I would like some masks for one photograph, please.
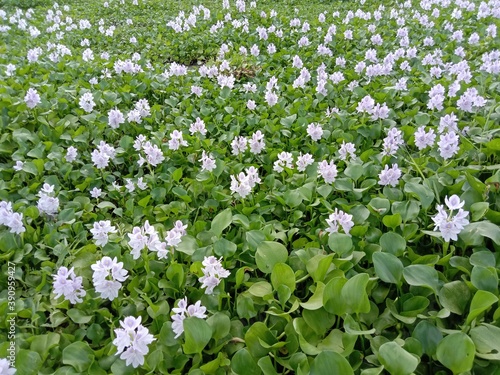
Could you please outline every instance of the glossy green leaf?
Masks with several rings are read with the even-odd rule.
[[[409,353],[395,342],[387,342],[380,346],[377,356],[380,362],[391,375],[409,375],[413,373],[417,367],[419,362],[415,356]]]
[[[403,269],[404,267],[402,263],[397,257],[390,253],[378,252],[372,255],[373,262],[375,270],[375,274],[383,281],[388,283],[399,284],[401,280],[403,273]]]
[[[462,332],[456,332],[445,337],[438,345],[436,353],[436,357],[442,364],[453,372],[453,374],[457,374],[471,370],[474,362],[475,352],[476,349],[473,341],[469,336]]]
[[[255,257],[255,259],[258,269],[265,273],[271,273],[274,266],[278,263],[285,263],[288,257],[288,252],[285,246],[278,242],[264,241],[258,245]]]

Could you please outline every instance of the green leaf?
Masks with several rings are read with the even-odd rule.
[[[284,263],[277,263],[273,268],[271,275],[271,282],[273,286],[274,290],[278,290],[281,285],[285,285],[289,288],[291,293],[293,293],[295,289],[295,275],[291,267]]]
[[[481,358],[492,361],[500,361],[500,328],[496,326],[490,324],[482,323],[481,325],[474,328],[470,331],[470,335],[476,347],[476,355]]]
[[[231,360],[231,368],[234,373],[240,375],[260,375],[261,371],[255,360],[249,352],[247,348],[243,348],[235,353]]]
[[[465,227],[459,235],[462,240],[467,244],[473,244],[477,243],[475,237],[485,237],[489,238],[493,241],[498,245],[500,245],[500,228],[499,226],[487,221],[482,221],[480,222],[471,223]]]
[[[402,223],[402,218],[400,214],[399,213],[392,215],[388,215],[384,216],[382,220],[384,225],[394,230],[396,228]]]
[[[266,281],[259,281],[253,284],[252,284],[248,290],[249,293],[254,296],[259,297],[263,297],[267,296],[272,295],[273,292],[272,285]]]
[[[430,266],[422,265],[411,265],[403,269],[403,275],[408,284],[415,286],[424,286],[432,289],[436,294],[439,287],[439,283],[438,274],[436,270]]]
[[[347,281],[344,277],[337,277],[331,279],[326,285],[323,294],[323,305],[327,311],[333,314],[338,315],[342,315],[346,313],[347,307],[346,301],[341,297],[341,294],[343,287]]]
[[[429,114],[420,112],[414,116],[415,122],[417,126],[427,125],[430,121],[430,117]]]
[[[94,317],[90,315],[85,315],[81,310],[76,308],[71,308],[73,309],[68,310],[67,314],[75,323],[80,324],[85,324],[89,322]]]
[[[494,267],[490,267],[474,266],[471,275],[471,282],[477,289],[482,290],[488,291],[494,294],[498,294],[498,278],[497,271]]]
[[[265,324],[261,322],[256,322],[249,328],[245,335],[245,341],[249,351],[254,358],[260,358],[268,354],[270,350],[269,347],[277,343],[278,341]],[[260,342],[266,343],[268,347],[263,347]]]
[[[47,334],[35,336],[31,344],[30,349],[38,353],[43,361],[47,358],[50,349],[53,347],[58,345],[60,340],[60,335],[50,332]]]
[[[404,267],[401,261],[394,255],[390,253],[377,252],[372,255],[372,257],[376,275],[384,282],[396,284],[400,284],[403,272]]]
[[[466,324],[469,325],[477,317],[482,313],[488,309],[495,303],[498,301],[498,297],[488,291],[478,290],[475,294],[471,301],[470,310],[466,320]]]
[[[264,374],[265,375],[278,375],[271,359],[268,355],[259,359],[258,364]]]
[[[380,215],[384,215],[388,213],[390,209],[391,205],[389,200],[384,198],[380,198],[376,197],[378,198],[374,198],[369,202],[368,207],[372,209],[372,210]]]
[[[469,288],[464,282],[456,280],[452,282],[444,284],[440,290],[438,294],[439,301],[443,307],[447,308],[451,312],[460,315],[464,313],[467,306],[471,298],[471,293]]]
[[[196,250],[198,249],[198,245],[196,239],[191,236],[187,235],[182,237],[182,241],[177,245],[176,250],[177,251],[184,253],[188,255],[193,255]]]
[[[349,252],[353,249],[353,244],[352,239],[349,235],[341,233],[329,233],[328,245],[331,250],[339,255],[340,257],[347,256]]]
[[[322,307],[323,307],[323,297],[325,286],[326,285],[318,281],[316,288],[313,295],[311,296],[307,302],[301,302],[300,304],[304,309],[309,310],[316,310]]]
[[[360,313],[368,313],[370,310],[370,304],[366,290],[366,287],[369,281],[369,275],[366,273],[360,273],[348,279],[342,289],[341,296],[345,302],[347,306],[347,312],[359,314]]]
[[[231,224],[232,220],[232,213],[231,208],[228,208],[216,215],[212,221],[211,226],[211,232],[213,232],[216,236],[220,236],[222,233],[224,229],[225,229]]]
[[[377,356],[380,362],[391,375],[408,375],[413,373],[417,367],[419,362],[417,358],[404,349],[395,342],[386,342],[380,346]]]
[[[470,210],[472,217],[472,221],[478,221],[483,218],[489,209],[489,203],[485,202],[476,202],[471,205]]]
[[[404,187],[404,191],[407,193],[412,193],[416,195],[422,204],[423,209],[428,209],[431,205],[435,198],[433,191],[429,187],[415,183],[411,182],[407,182]]]
[[[237,250],[237,245],[232,242],[225,239],[226,238],[222,238],[217,240],[214,244],[214,251],[216,255],[224,257],[224,258],[233,256],[236,252]]]
[[[83,372],[89,368],[94,359],[94,353],[90,347],[87,342],[77,341],[72,343],[65,348],[62,353],[62,360],[63,364],[71,365],[76,370],[79,372]]]
[[[285,263],[288,257],[288,252],[285,246],[280,243],[276,242],[268,241],[263,241],[258,245],[257,250],[255,255],[255,259],[257,266],[262,272],[267,273],[271,273],[274,266],[278,263]]]
[[[330,375],[335,374],[350,375],[354,375],[354,371],[349,363],[343,356],[338,353],[331,351],[323,351],[316,356],[312,363],[310,373],[312,375]]]
[[[16,364],[16,375],[23,374],[36,374],[42,365],[43,362],[38,353],[34,351],[30,351],[25,349],[20,349],[17,353],[15,358]]]
[[[417,339],[421,343],[423,352],[430,356],[435,355],[439,342],[442,340],[443,336],[441,332],[437,327],[427,320],[423,320],[417,324],[411,336]]]
[[[198,318],[194,317],[187,317],[183,322],[184,331],[185,339],[185,343],[183,346],[183,350],[185,354],[194,354],[201,353],[210,340],[212,336],[212,330],[207,322],[203,319]]]
[[[473,341],[469,336],[462,332],[456,332],[447,336],[439,343],[436,354],[437,358],[442,364],[453,372],[453,374],[457,374],[471,370],[474,362],[475,352],[476,349]]]
[[[231,326],[231,322],[229,317],[225,314],[221,312],[218,312],[208,318],[207,319],[207,324],[211,327],[213,332],[212,337],[217,340],[221,339],[228,335],[230,331]]]
[[[381,247],[384,252],[391,253],[397,257],[402,256],[406,248],[406,240],[400,235],[394,232],[388,232],[383,234],[380,238],[379,242]]]

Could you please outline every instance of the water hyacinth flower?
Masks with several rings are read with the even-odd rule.
[[[4,201],[0,201],[0,225],[6,226],[10,229],[10,233],[21,234],[26,230],[22,221],[23,217],[23,213],[15,213],[12,209],[12,203]]]
[[[111,226],[111,222],[108,220],[102,220],[98,222],[94,222],[93,227],[90,231],[93,235],[93,237],[97,246],[105,246],[108,242],[109,239],[108,234],[111,233],[116,233],[117,231],[115,226]]]
[[[326,221],[329,226],[326,230],[326,232],[331,233],[337,233],[339,230],[339,226],[343,228],[344,233],[350,236],[350,231],[354,224],[352,220],[352,216],[337,208],[336,208],[334,212],[330,214],[328,219]]]
[[[285,167],[286,168],[291,169],[293,168],[293,156],[291,153],[287,152],[282,152],[277,155],[279,159],[274,162],[273,170],[279,173],[283,172]]]
[[[54,284],[53,284],[55,296],[56,300],[57,299],[62,296],[73,304],[83,302],[82,297],[86,296],[86,292],[83,288],[82,281],[82,277],[80,276],[77,277],[74,272],[74,268],[69,269],[69,271],[67,267],[60,267],[55,275],[51,275],[54,279]]]
[[[213,256],[205,257],[202,263],[203,266],[202,271],[204,275],[198,279],[202,284],[201,288],[206,288],[205,293],[210,295],[214,293],[214,288],[220,284],[222,278],[227,278],[230,274],[229,270],[224,269],[221,263],[221,259],[218,259]]]
[[[153,226],[150,225],[147,219],[142,227],[134,227],[132,233],[128,233],[127,235],[130,239],[128,244],[132,249],[131,253],[134,259],[138,259],[141,255],[141,251],[145,248],[147,248],[151,251],[157,251],[161,250],[161,242],[158,233]],[[159,258],[162,258],[159,253]]]
[[[438,214],[432,218],[435,224],[434,230],[440,232],[445,242],[452,240],[456,241],[458,238],[458,234],[463,230],[465,226],[469,224],[468,217],[469,212],[462,209],[465,202],[460,200],[460,199],[457,195],[453,195],[450,197],[446,196],[445,203],[449,211],[448,213],[445,209],[443,205],[437,205],[436,207]],[[453,213],[456,209],[458,211],[454,216]]]
[[[113,344],[117,347],[117,351],[116,355],[120,355],[120,358],[126,361],[127,366],[131,365],[135,368],[144,364],[144,356],[148,354],[149,350],[148,345],[157,340],[149,332],[149,330],[141,324],[141,317],[135,318],[131,316],[126,316],[120,323],[121,327],[114,330],[116,337],[113,341]]]
[[[235,193],[239,194],[241,198],[245,198],[246,196],[250,194],[255,185],[261,182],[258,172],[257,168],[252,166],[246,169],[247,173],[241,172],[237,175],[230,175],[231,181],[230,189],[233,194]]]
[[[202,171],[206,171],[210,172],[216,168],[216,163],[214,158],[213,160],[213,157],[204,150],[203,150],[201,158],[199,160],[202,164]]]
[[[380,185],[384,186],[389,185],[393,187],[396,187],[399,182],[399,180],[401,176],[401,171],[398,166],[398,164],[393,164],[391,168],[390,169],[388,165],[385,165],[384,169],[380,172],[379,177],[379,185]]]
[[[118,292],[121,288],[122,284],[120,284],[128,278],[127,273],[129,272],[123,268],[123,262],[118,262],[116,256],[113,260],[109,257],[105,256],[90,267],[94,270],[93,275],[93,282],[96,292],[100,293],[101,298],[110,300],[111,301],[118,297]]]
[[[44,213],[49,216],[54,216],[57,212],[59,208],[59,199],[53,196],[54,194],[54,186],[49,184],[45,183],[42,188],[38,194],[39,198],[37,205],[38,210],[42,213]]]
[[[325,183],[330,184],[334,182],[338,173],[337,168],[333,161],[328,162],[326,160],[322,161],[318,164],[318,174],[324,179]]]
[[[174,338],[180,337],[184,331],[183,322],[187,317],[196,317],[200,319],[203,319],[207,317],[206,311],[206,307],[201,305],[201,301],[197,301],[194,305],[187,305],[187,296],[185,298],[179,301],[177,307],[171,310],[176,314],[172,316],[172,329],[176,335]]]
[[[28,108],[32,109],[36,107],[39,103],[41,103],[40,95],[38,94],[37,90],[33,88],[29,88],[24,98],[24,100]]]
[[[13,375],[17,372],[16,368],[12,367],[10,367],[10,361],[5,358],[0,358],[0,374],[4,375]]]

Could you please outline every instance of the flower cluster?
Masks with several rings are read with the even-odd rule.
[[[231,184],[230,189],[233,194],[238,193],[241,198],[245,198],[249,194],[250,194],[255,185],[261,182],[261,180],[258,174],[258,170],[252,166],[245,169],[246,173],[241,172],[237,175],[231,175]]]
[[[126,316],[120,323],[121,327],[114,330],[116,337],[113,341],[113,344],[117,347],[117,351],[116,355],[120,355],[120,358],[126,361],[127,366],[131,365],[135,368],[144,364],[144,357],[149,351],[148,345],[152,343],[155,339],[149,332],[149,330],[141,324],[141,317],[135,318],[131,316]]]
[[[220,259],[215,258],[213,255],[209,257],[205,257],[202,264],[205,268],[202,268],[203,276],[198,279],[202,284],[202,288],[206,288],[205,293],[210,295],[214,293],[214,288],[220,284],[222,278],[226,278],[230,275],[229,271],[223,268],[222,264]]]
[[[132,233],[127,234],[130,239],[129,241],[129,245],[132,249],[131,253],[134,259],[138,259],[140,256],[143,249],[147,247],[150,251],[158,251],[158,255],[161,260],[160,252],[164,250],[164,246],[162,250],[161,242],[158,233],[153,226],[150,225],[147,219],[142,227],[134,227]]]
[[[109,233],[117,233],[116,227],[112,226],[110,220],[102,220],[98,222],[94,222],[93,227],[90,231],[93,235],[93,239],[94,239],[97,246],[104,246],[108,243],[109,237]]]
[[[78,278],[74,272],[74,268],[69,269],[66,267],[60,267],[57,272],[57,274],[53,275],[54,280],[54,284],[53,284],[55,296],[56,299],[63,295],[66,301],[67,300],[74,304],[82,302],[82,297],[86,296],[86,292],[83,288],[82,281],[82,277],[78,276]]]
[[[122,284],[120,284],[128,278],[127,273],[129,272],[123,268],[123,262],[118,262],[116,256],[113,260],[109,257],[105,256],[90,267],[94,270],[93,275],[93,282],[96,292],[100,293],[102,298],[111,300],[111,301],[118,297],[118,292],[121,288]]]
[[[8,227],[11,233],[20,234],[26,231],[22,221],[23,217],[23,213],[15,213],[12,208],[12,202],[0,201],[0,225],[4,225]]]
[[[399,182],[402,173],[398,166],[398,164],[393,164],[391,168],[390,169],[388,165],[385,165],[384,169],[380,172],[379,177],[379,185],[380,185],[384,186],[389,185],[393,187],[396,187]]]
[[[54,186],[47,183],[45,183],[42,188],[38,194],[39,198],[37,205],[37,207],[40,213],[44,213],[50,216],[54,216],[58,212],[59,206],[59,199],[53,196],[54,192]]]
[[[319,163],[318,164],[318,174],[324,179],[325,183],[330,184],[334,182],[338,173],[337,168],[333,161],[328,162],[324,160]]]
[[[326,231],[330,233],[337,233],[339,230],[339,226],[341,226],[345,234],[350,235],[350,231],[354,224],[352,220],[352,215],[350,215],[341,210],[339,210],[336,208],[334,212],[330,214],[328,219],[326,221],[329,226]]]
[[[13,375],[15,374],[17,370],[13,367],[10,367],[10,361],[5,358],[0,358],[0,374],[5,375]]]
[[[106,168],[109,164],[110,160],[114,159],[116,155],[116,151],[115,148],[103,141],[100,142],[96,149],[91,153],[91,159],[94,164],[98,169],[102,169]]]
[[[146,156],[146,159],[141,155],[139,155],[138,165],[141,166],[146,162],[150,164],[151,166],[155,167],[160,164],[165,160],[165,156],[163,154],[162,150],[156,145],[147,140],[146,136],[142,135],[137,136],[133,146],[136,151],[140,151],[143,150]]]
[[[434,231],[439,231],[446,242],[452,240],[456,241],[458,239],[458,235],[469,222],[467,218],[469,212],[462,209],[465,203],[457,195],[453,195],[450,197],[446,196],[445,203],[449,211],[448,213],[445,209],[443,205],[437,205],[436,207],[438,214],[432,218],[435,224]],[[453,213],[456,209],[458,211],[454,216]]]
[[[185,298],[179,301],[177,307],[171,310],[176,314],[172,316],[172,329],[176,335],[175,338],[181,336],[184,331],[183,321],[188,317],[196,317],[200,319],[203,319],[207,317],[206,312],[206,307],[201,305],[201,301],[197,301],[194,305],[187,305],[187,296]]]

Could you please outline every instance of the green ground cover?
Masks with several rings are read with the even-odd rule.
[[[91,1],[0,0],[0,374],[267,374],[363,374],[500,374],[500,316],[498,283],[500,234],[499,92],[500,50],[498,1],[264,1],[252,2],[128,0]]]

